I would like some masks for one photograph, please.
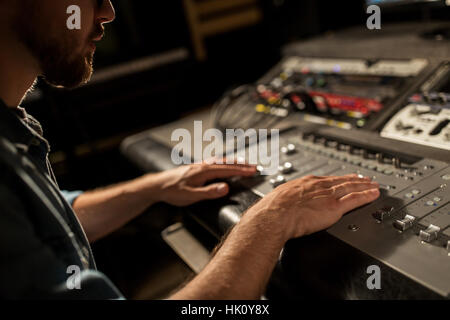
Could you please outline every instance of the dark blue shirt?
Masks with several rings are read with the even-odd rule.
[[[122,295],[106,276],[96,270],[95,262],[86,236],[72,208],[61,193],[59,189],[48,159],[50,148],[48,143],[43,137],[42,129],[38,121],[29,115],[22,108],[8,109],[0,99],[0,298],[7,299],[123,299]]]

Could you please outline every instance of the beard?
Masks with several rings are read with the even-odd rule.
[[[86,53],[79,53],[81,48],[85,48],[88,44],[76,37],[78,30],[68,30],[65,26],[58,30],[46,30],[42,25],[42,19],[40,16],[38,1],[20,0],[29,3],[16,19],[17,24],[15,28],[18,33],[19,39],[37,60],[39,64],[43,79],[51,85],[59,87],[74,88],[83,84],[89,81],[93,72],[93,60],[94,52],[90,50],[85,50]],[[98,34],[101,27],[97,26],[96,30],[90,36]]]

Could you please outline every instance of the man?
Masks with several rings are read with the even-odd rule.
[[[110,0],[0,0],[0,168],[0,297],[5,298],[46,298],[121,299],[121,294],[107,278],[96,270],[89,243],[101,238],[119,228],[155,203],[161,201],[178,206],[185,206],[202,200],[218,198],[227,194],[228,186],[224,183],[205,185],[207,181],[234,176],[252,176],[256,171],[254,166],[236,165],[196,164],[157,174],[147,175],[119,185],[83,194],[76,199],[72,208],[61,195],[48,162],[48,143],[43,139],[40,124],[19,107],[23,98],[38,76],[43,76],[47,82],[55,86],[74,87],[88,81],[91,76],[95,42],[102,38],[104,24],[114,20],[114,11]],[[324,229],[337,222],[344,213],[374,200],[379,196],[378,185],[367,179],[353,175],[341,177],[308,177],[287,183],[277,188],[247,211],[241,220],[231,232],[211,261],[196,278],[170,298],[176,299],[256,299],[261,296],[280,253],[286,241]],[[66,25],[67,7],[77,5],[81,10],[81,30],[69,30]],[[75,282],[69,282],[68,269],[81,271]]]

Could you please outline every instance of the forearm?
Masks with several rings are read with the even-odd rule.
[[[220,249],[210,262],[200,274],[184,288],[172,296],[171,299],[213,299],[259,299],[262,295],[283,247],[288,238],[284,222],[277,214],[260,211],[248,211],[241,220],[230,233]]]
[[[76,199],[73,205],[74,210],[84,229],[90,242],[95,241],[118,229],[142,213],[153,204],[158,201],[158,194],[159,187],[156,181],[156,175],[149,175],[127,182],[102,189],[86,192]]]

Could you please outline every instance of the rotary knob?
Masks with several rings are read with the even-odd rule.
[[[282,175],[278,175],[276,178],[270,179],[270,184],[275,188],[287,182],[284,176]]]
[[[288,154],[286,155],[292,154],[296,152],[296,146],[293,144],[288,144],[288,145],[281,148],[281,152],[284,154]]]
[[[292,172],[293,168],[293,167],[292,163],[288,162],[285,162],[283,165],[279,166],[279,168],[278,169],[281,174],[287,174],[291,172]]]

